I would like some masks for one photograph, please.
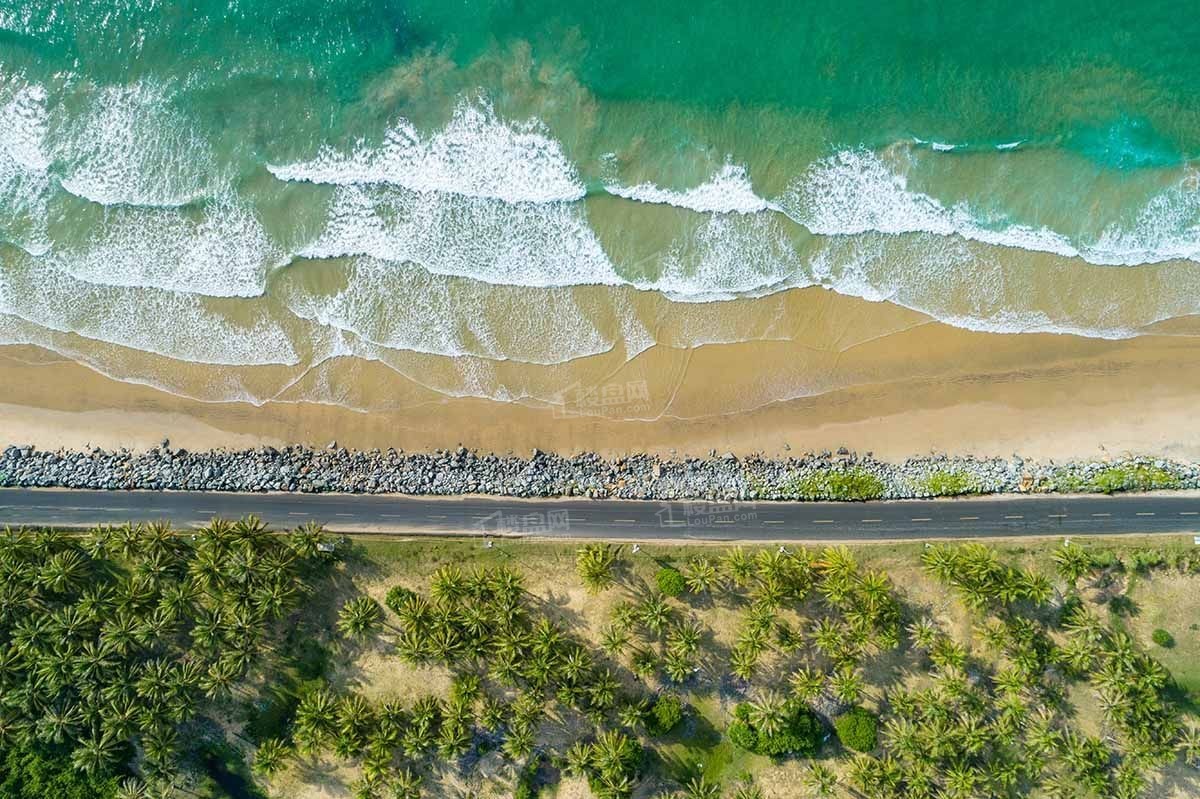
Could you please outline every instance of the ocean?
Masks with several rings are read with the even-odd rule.
[[[758,342],[771,354],[688,408],[673,406],[673,375],[651,375],[651,402],[626,405],[631,416],[731,412],[905,374],[905,363],[839,369],[840,353],[930,322],[1007,337],[1043,333],[1088,339],[1124,339],[1172,330],[1200,307],[1200,22],[1171,2],[936,3],[521,0],[295,0],[129,0],[73,3],[0,0],[0,345],[40,347],[115,379],[209,402],[309,401],[371,411],[464,396],[553,407],[648,355]]]

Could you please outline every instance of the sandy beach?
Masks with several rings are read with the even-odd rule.
[[[1000,335],[962,331],[887,305],[871,305],[873,323],[892,313],[881,336],[864,335],[847,347],[819,349],[788,340],[717,344],[687,349],[655,346],[626,363],[607,355],[574,363],[579,382],[562,394],[564,404],[445,397],[377,363],[344,358],[321,364],[276,400],[262,404],[195,401],[144,385],[113,379],[47,350],[29,346],[0,347],[0,428],[6,441],[45,448],[122,447],[145,449],[168,437],[174,446],[198,449],[292,443],[421,451],[462,445],[483,451],[522,453],[535,447],[568,454],[588,450],[608,455],[642,451],[665,455],[703,455],[712,450],[773,455],[845,447],[892,460],[933,452],[985,456],[1019,455],[1041,459],[1096,458],[1125,453],[1192,459],[1200,455],[1200,429],[1192,409],[1200,384],[1200,353],[1182,320],[1158,334],[1113,341],[1058,335]],[[359,399],[374,397],[381,409],[365,411],[301,399],[304,382],[340,385]],[[822,292],[806,299],[831,304],[826,319],[864,319],[865,303]],[[776,382],[811,384],[812,394],[754,406],[756,396],[770,397]],[[176,364],[199,380],[210,379],[215,368]]]

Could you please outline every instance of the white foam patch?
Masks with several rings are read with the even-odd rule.
[[[278,293],[293,313],[323,325],[346,331],[368,342],[392,349],[453,357],[468,355],[495,360],[509,360],[546,365],[607,352],[614,343],[603,335],[569,288],[530,289],[496,286],[437,275],[415,265],[359,257],[346,267],[346,285],[332,295],[321,296],[289,283],[282,284]]]
[[[622,282],[588,224],[584,208],[576,204],[509,203],[496,200],[441,193],[421,193],[388,186],[358,187],[339,187],[331,202],[328,225],[323,233],[299,254],[305,257],[320,258],[361,255],[394,262],[413,262],[436,274],[465,277],[496,284],[543,287],[596,284],[616,285]]]
[[[1011,225],[995,230],[981,226],[970,208],[964,204],[948,208],[926,194],[909,190],[904,176],[895,173],[875,154],[863,149],[840,152],[813,165],[779,202],[789,216],[815,233],[827,235],[853,235],[874,232],[893,234],[908,233],[929,233],[946,236],[955,235],[989,244],[1049,252],[1068,257],[1079,256],[1078,252],[1066,238],[1050,230]]]
[[[793,219],[818,234],[833,235],[924,233],[959,237],[992,245],[1050,253],[1069,258],[1080,258],[1092,264],[1133,266],[1181,259],[1200,260],[1200,192],[1196,191],[1197,175],[1189,171],[1174,188],[1155,197],[1141,210],[1132,229],[1113,224],[1094,242],[1072,242],[1068,237],[1047,228],[985,220],[983,214],[963,202],[948,208],[930,195],[908,189],[906,178],[890,169],[878,155],[864,150],[847,150],[816,163],[792,186],[778,204]]]
[[[62,118],[55,126],[51,146],[62,171],[61,186],[76,196],[107,205],[122,203],[153,206],[178,206],[200,198],[211,190],[215,170],[210,146],[190,128],[187,119],[171,106],[167,92],[148,84],[140,83],[127,86],[108,86],[94,91],[86,111]]]
[[[491,198],[511,202],[554,202],[580,200],[586,191],[573,164],[539,121],[509,122],[500,120],[489,103],[460,104],[443,130],[424,136],[408,120],[400,120],[388,132],[382,145],[373,146],[360,141],[348,154],[326,147],[311,161],[286,165],[268,165],[269,171],[282,180],[346,185],[350,184],[389,183],[420,192],[444,192],[472,197]]]
[[[716,215],[708,218],[688,236],[676,241],[662,257],[663,268],[658,280],[638,287],[656,289],[677,300],[692,301],[724,299],[798,285],[809,285],[806,268],[793,243],[785,234],[778,218],[768,212],[751,215]]]
[[[46,91],[40,86],[12,84],[0,80],[0,205],[5,212],[0,218],[0,238],[20,246],[33,253],[44,253],[49,247],[46,231],[47,201],[50,182],[48,171],[50,161],[45,149],[48,116]]]
[[[839,293],[876,302],[889,302],[919,311],[941,322],[964,329],[994,333],[1064,333],[1096,338],[1130,338],[1156,322],[1200,312],[1200,273],[1189,266],[1161,266],[1132,271],[1095,269],[1088,292],[1055,290],[1056,286],[1077,285],[1079,267],[1064,261],[1050,268],[997,257],[1000,253],[959,238],[940,238],[919,234],[899,238],[875,233],[829,240],[827,247],[814,257],[811,268],[815,279]]]
[[[211,306],[207,300],[194,295],[143,288],[101,286],[81,281],[41,259],[7,249],[0,263],[0,312],[15,315],[42,327],[181,360],[199,363],[236,365],[295,364],[300,360],[282,328],[269,316],[256,311],[248,314],[252,321],[235,323]]]
[[[268,267],[285,259],[283,251],[272,242],[253,213],[229,197],[219,197],[198,208],[178,208],[119,206],[108,210],[81,242],[57,246],[53,255],[56,266],[82,280],[107,286],[146,287],[218,297],[254,297],[263,294]]]
[[[661,188],[652,183],[642,183],[632,186],[625,186],[614,183],[606,184],[605,188],[611,194],[640,202],[672,205],[705,213],[731,213],[750,214],[775,209],[773,205],[756,194],[744,166],[727,163],[708,181],[698,186],[682,191],[674,191]]]

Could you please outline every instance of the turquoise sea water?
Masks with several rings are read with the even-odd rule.
[[[444,391],[508,398],[533,389],[497,384],[493,364],[513,361],[543,368],[620,349],[629,358],[659,342],[682,347],[761,336],[750,299],[805,286],[905,306],[956,326],[1007,333],[1046,331],[1097,337],[1136,336],[1159,321],[1196,313],[1200,295],[1200,20],[1174,2],[858,3],[707,0],[636,2],[430,0],[19,2],[0,0],[0,342],[45,345],[120,378],[172,388],[170,363],[300,369],[341,356],[394,362],[400,353],[453,359],[462,379]],[[205,399],[264,399],[280,388],[266,378],[188,388]],[[741,301],[734,319],[694,307]],[[663,326],[662,307],[690,322]]]

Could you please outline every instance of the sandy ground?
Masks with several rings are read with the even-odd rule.
[[[174,445],[194,449],[299,442],[321,447],[333,440],[350,447],[422,450],[463,445],[481,450],[527,452],[534,447],[568,453],[592,449],[609,455],[637,451],[700,456],[711,450],[777,455],[846,447],[893,460],[929,452],[1045,458],[1096,457],[1124,452],[1200,459],[1200,425],[1192,407],[1200,391],[1200,347],[1187,329],[1122,341],[1106,341],[1054,335],[992,335],[925,322],[816,356],[795,341],[712,345],[685,351],[660,346],[591,379],[615,386],[640,385],[648,398],[625,419],[622,406],[595,411],[437,395],[390,369],[360,362],[331,364],[321,380],[338,379],[362,396],[407,398],[400,408],[367,412],[281,396],[263,404],[196,401],[140,384],[116,380],[48,351],[28,346],[0,347],[0,440],[48,448],[88,446],[146,448],[169,436]],[[812,368],[811,392],[778,392],[795,398],[745,410],[755,397],[772,396],[772,379],[798,380]]]

